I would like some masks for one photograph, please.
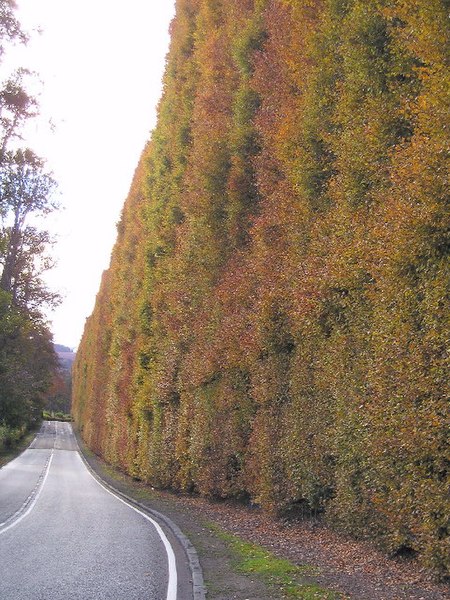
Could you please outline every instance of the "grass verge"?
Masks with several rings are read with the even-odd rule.
[[[12,460],[21,453],[29,446],[36,435],[38,429],[34,429],[34,430],[27,433],[19,440],[14,445],[4,448],[0,448],[0,468],[2,467]]]
[[[216,525],[211,523],[207,526],[223,541],[227,544],[232,556],[234,567],[240,572],[245,574],[260,577],[266,585],[277,589],[285,599],[310,600],[344,600],[345,596],[334,591],[325,589],[308,579],[320,574],[319,569],[311,566],[298,566],[285,559],[280,559],[264,548],[255,544],[247,542],[236,536],[224,531]]]
[[[42,415],[44,420],[50,420],[64,422],[72,422],[73,420],[72,416],[69,414],[58,411],[43,411]]]

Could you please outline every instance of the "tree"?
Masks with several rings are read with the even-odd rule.
[[[31,150],[18,148],[23,125],[38,112],[36,100],[25,90],[24,81],[29,71],[20,68],[0,85],[0,423],[21,432],[28,426],[38,421],[57,363],[50,332],[44,318],[43,309],[45,305],[54,305],[60,297],[48,289],[42,279],[42,275],[53,263],[46,250],[52,241],[48,232],[37,227],[35,221],[57,207],[52,195],[55,185],[53,178],[45,171],[44,161]],[[23,43],[27,38],[14,15],[15,3],[11,0],[0,0],[0,62],[9,43],[17,41]]]
[[[29,318],[27,314],[12,307],[7,294],[0,290],[0,422],[12,428],[23,428],[39,421],[46,398],[46,392],[52,381],[52,377],[57,367],[57,358],[54,351],[50,333],[45,324],[33,321]]]
[[[16,7],[14,0],[0,0],[0,60],[2,59],[5,49],[4,47],[5,43],[17,40],[25,42],[27,38],[21,27],[19,22],[15,16],[14,11]]]
[[[0,163],[4,161],[8,146],[13,139],[20,138],[21,127],[26,121],[37,114],[37,103],[35,99],[26,92],[24,81],[25,77],[31,74],[29,70],[25,69],[19,69],[4,82],[3,87],[0,91],[0,123],[1,127],[0,148]]]
[[[55,185],[54,179],[43,171],[43,161],[30,150],[26,149],[8,153],[0,171],[0,210],[2,221],[0,262],[3,266],[0,282],[0,288],[6,292],[10,293],[13,304],[35,310],[41,305],[57,301],[58,296],[47,291],[40,278],[40,274],[52,266],[52,261],[44,254],[46,246],[52,242],[48,233],[26,225],[27,218],[31,215],[35,217],[44,216],[57,207],[51,199],[51,193]]]

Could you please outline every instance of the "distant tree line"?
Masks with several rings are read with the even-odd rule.
[[[51,414],[56,415],[70,415],[71,409],[72,377],[72,365],[74,360],[75,354],[71,348],[58,344],[54,344],[54,348],[58,356],[59,367],[57,372],[52,381],[52,384],[46,395],[46,411]]]
[[[448,353],[449,215],[448,210],[449,2],[441,0],[178,0],[157,127],[144,151],[123,210],[109,269],[104,273],[93,314],[88,319],[74,370],[74,413],[86,442],[107,460],[155,486],[253,502],[277,514],[319,515],[341,531],[373,539],[390,553],[414,555],[441,577],[448,573]]]
[[[27,122],[37,116],[38,109],[36,101],[26,90],[26,80],[33,75],[27,69],[20,69],[7,75],[0,85],[0,447],[18,436],[40,419],[47,392],[57,371],[57,358],[53,348],[52,339],[44,314],[44,309],[59,302],[59,296],[48,289],[42,278],[43,273],[53,265],[52,260],[47,251],[53,242],[49,233],[37,225],[38,219],[55,210],[54,194],[55,182],[46,170],[44,161],[30,149],[22,146],[22,131]],[[27,39],[15,15],[15,3],[11,0],[0,0],[0,57],[2,72],[6,72],[5,57],[11,44],[26,43]]]

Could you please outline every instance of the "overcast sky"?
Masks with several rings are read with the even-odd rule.
[[[82,333],[85,320],[92,311],[102,272],[108,266],[111,251],[116,235],[116,224],[141,152],[156,121],[156,106],[161,94],[161,83],[169,41],[168,29],[174,12],[174,0],[129,0],[125,3],[114,0],[17,0],[19,20],[27,31],[39,27],[43,33],[33,36],[27,47],[9,58],[11,67],[15,59],[24,66],[37,71],[43,83],[40,100],[41,118],[27,133],[32,148],[47,159],[47,164],[59,184],[60,201],[65,208],[47,220],[46,226],[59,237],[53,253],[59,264],[48,276],[50,286],[64,295],[64,303],[50,315],[55,342],[76,348]],[[50,118],[55,125],[53,133],[48,125]]]

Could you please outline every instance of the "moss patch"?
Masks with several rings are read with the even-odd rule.
[[[263,579],[266,584],[277,589],[285,598],[305,600],[344,600],[344,596],[331,590],[324,589],[309,579],[320,574],[318,568],[310,566],[298,566],[285,559],[280,559],[262,547],[245,541],[238,537],[224,531],[214,524],[208,524],[209,528],[221,539],[227,544],[231,552],[235,568],[241,573],[254,575]]]

